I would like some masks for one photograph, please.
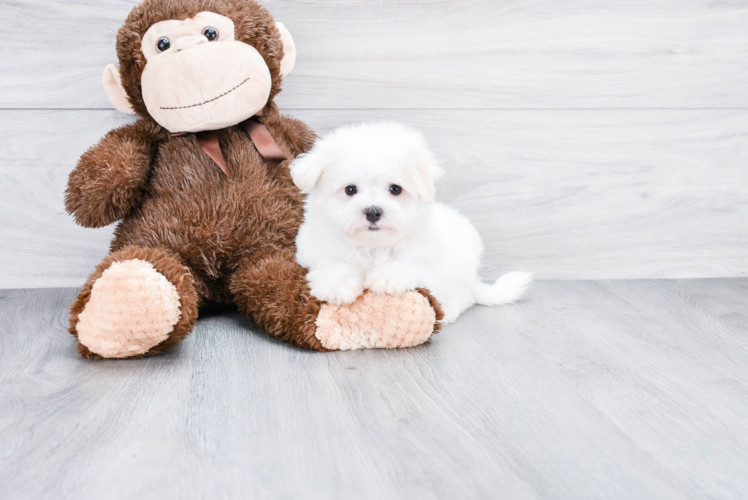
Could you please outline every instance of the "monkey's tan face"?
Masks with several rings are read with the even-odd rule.
[[[266,105],[272,86],[271,74],[265,61],[255,48],[235,39],[233,20],[211,12],[203,12],[185,21],[172,20],[156,23],[149,28],[143,37],[141,47],[147,62],[141,77],[142,95],[149,113],[154,120],[171,132],[194,132],[219,129],[237,124],[254,115]]]

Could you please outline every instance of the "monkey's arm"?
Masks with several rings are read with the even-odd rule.
[[[317,138],[317,134],[303,122],[299,120],[286,115],[282,115],[280,123],[283,129],[291,144],[293,150],[292,152],[294,157],[300,154],[307,152],[313,145]]]
[[[159,141],[166,138],[164,130],[154,123],[141,119],[136,122],[111,131],[95,146],[82,155],[76,167],[70,175],[65,197],[65,207],[80,225],[88,227],[102,227],[121,219],[139,202]]]

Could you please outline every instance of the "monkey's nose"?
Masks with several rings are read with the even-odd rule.
[[[204,43],[208,43],[210,41],[203,35],[196,35],[192,36],[184,36],[177,39],[173,42],[174,48],[179,51],[192,48],[200,44]]]
[[[364,214],[366,215],[366,219],[371,223],[375,223],[382,217],[383,213],[382,208],[376,206],[372,206],[364,209]]]

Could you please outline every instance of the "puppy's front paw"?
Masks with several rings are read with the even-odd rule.
[[[325,302],[335,305],[347,305],[353,303],[363,292],[363,287],[357,287],[349,286],[340,283],[336,284],[331,284],[324,286],[312,286],[311,289],[312,295]]]
[[[310,271],[307,276],[312,295],[318,299],[336,305],[345,305],[353,303],[363,292],[363,283],[360,275],[348,269],[340,268],[324,268],[319,270]]]
[[[377,294],[398,295],[405,293],[406,291],[415,289],[418,285],[405,275],[397,276],[393,274],[373,271],[366,276],[364,287],[369,290]]]

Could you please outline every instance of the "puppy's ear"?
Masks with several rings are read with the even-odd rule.
[[[302,193],[307,193],[312,189],[319,179],[322,174],[324,167],[319,155],[312,153],[307,153],[298,156],[290,165],[291,176],[296,186],[300,189]]]
[[[404,171],[405,179],[409,185],[411,192],[416,199],[421,202],[428,202],[433,201],[435,194],[435,182],[442,177],[444,172],[433,154],[428,150],[424,148],[411,158],[406,165]]]

